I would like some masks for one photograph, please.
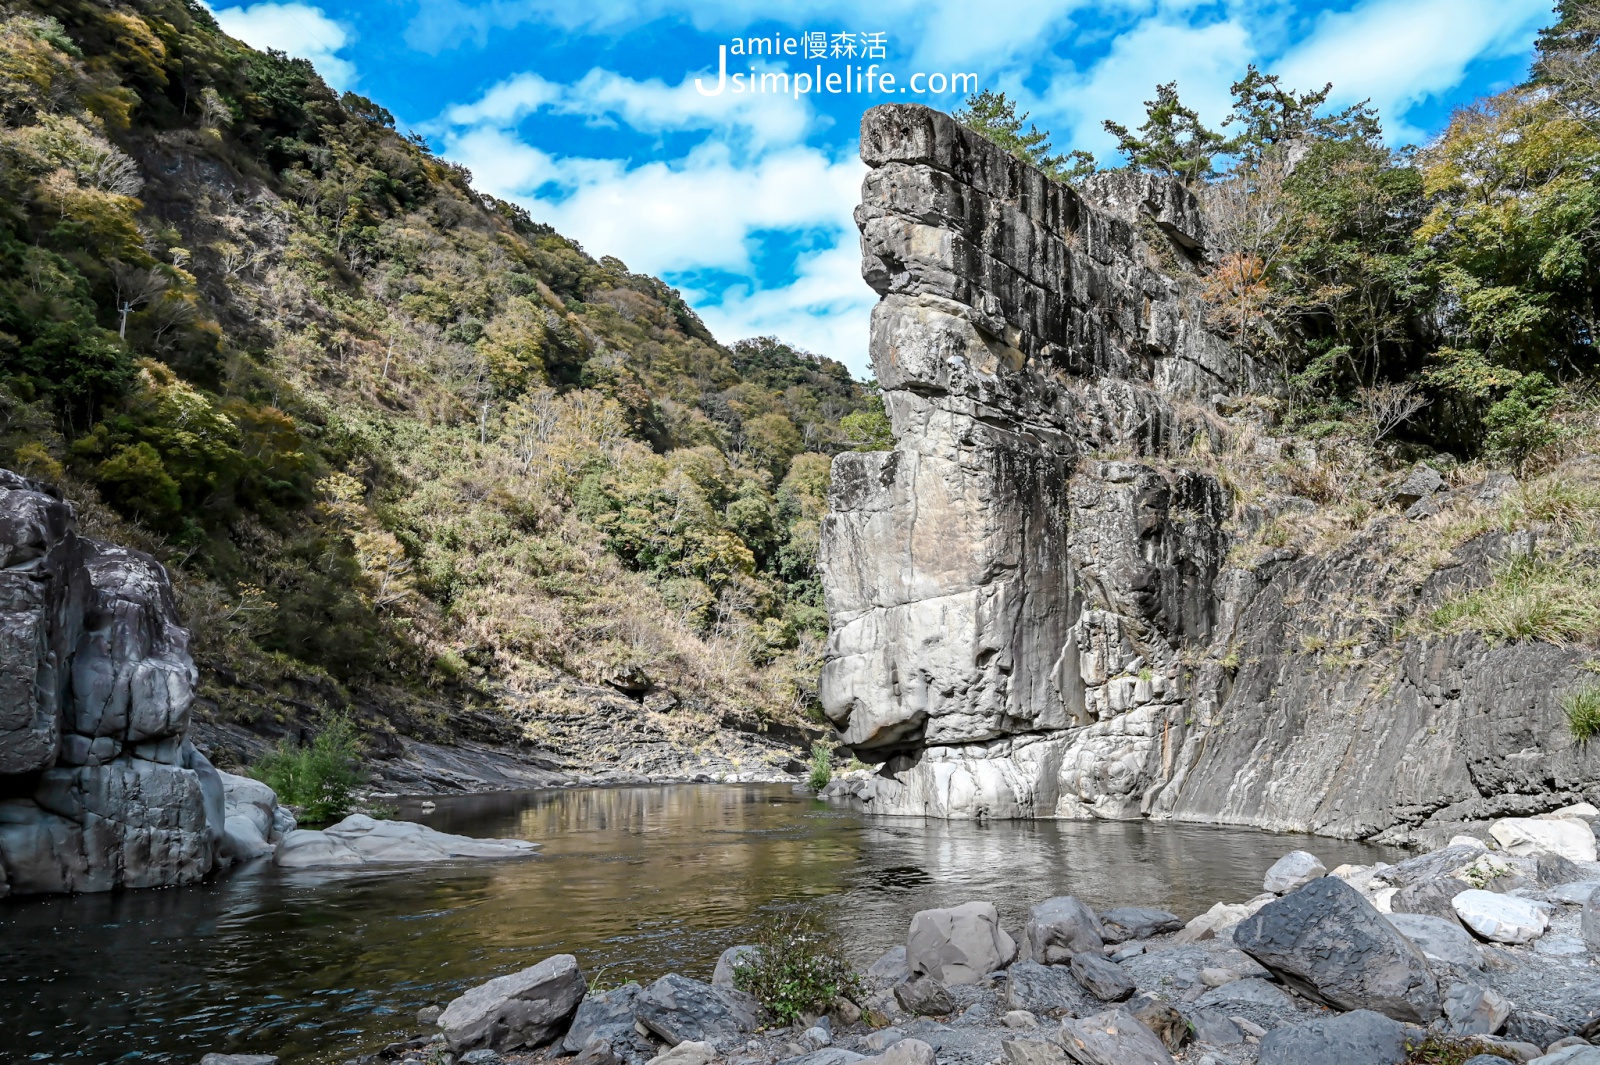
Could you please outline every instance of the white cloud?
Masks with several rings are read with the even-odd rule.
[[[226,33],[258,49],[276,49],[311,62],[326,82],[335,89],[346,90],[354,87],[358,79],[355,64],[337,54],[355,41],[354,31],[346,24],[330,18],[321,8],[298,2],[284,3],[262,2],[247,6],[212,9],[217,22]]]
[[[1306,42],[1290,50],[1275,66],[1288,83],[1314,87],[1332,81],[1337,99],[1348,102],[1370,97],[1380,110],[1392,140],[1420,140],[1424,133],[1405,123],[1406,114],[1415,104],[1460,85],[1471,62],[1529,53],[1538,27],[1551,18],[1550,0],[1367,0],[1349,11],[1323,14]]]
[[[721,294],[721,303],[701,306],[700,314],[715,336],[726,339],[775,334],[793,345],[843,361],[859,377],[866,377],[870,368],[867,351],[870,314],[878,296],[860,279],[860,254],[855,239],[845,239],[800,258],[798,279],[785,287],[764,289],[736,288]]]
[[[1229,88],[1256,55],[1250,33],[1239,21],[1222,21],[1200,26],[1153,17],[1115,38],[1109,52],[1085,71],[1069,70],[1054,78],[1037,115],[1043,125],[1054,123],[1073,147],[1099,152],[1103,163],[1113,162],[1107,150],[1115,145],[1100,123],[1109,118],[1136,127],[1144,118],[1143,102],[1153,98],[1158,84],[1176,80],[1180,97],[1210,124],[1218,124],[1229,111]]]
[[[564,86],[551,82],[532,72],[525,72],[499,83],[486,92],[483,97],[473,103],[456,105],[446,110],[442,118],[443,125],[451,126],[469,126],[483,124],[510,126],[543,107],[556,102],[562,97]]]
[[[817,120],[809,100],[788,95],[723,93],[719,96],[705,96],[694,88],[695,77],[714,77],[714,71],[688,75],[673,87],[660,79],[635,80],[597,67],[573,84],[554,83],[532,72],[521,73],[490,87],[478,101],[452,106],[426,128],[431,132],[448,133],[452,128],[481,126],[509,129],[537,111],[585,117],[595,125],[621,123],[637,131],[647,133],[702,130],[718,130],[748,139],[752,148],[799,141]]]

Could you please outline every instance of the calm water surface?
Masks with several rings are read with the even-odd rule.
[[[1093,822],[1008,822],[981,824],[867,817],[775,786],[675,786],[512,794],[444,799],[427,815],[412,801],[399,816],[470,836],[516,836],[542,842],[542,856],[524,861],[366,871],[283,871],[259,862],[208,885],[112,895],[0,902],[0,1061],[195,1062],[207,1051],[280,1053],[287,1064],[334,1062],[419,1031],[412,1014],[492,976],[525,967],[555,952],[574,952],[587,974],[604,969],[606,982],[653,978],[671,969],[706,978],[723,948],[741,941],[767,910],[809,900],[826,909],[862,963],[903,939],[910,915],[920,908],[991,899],[1014,929],[1033,902],[1072,893],[1098,908],[1124,904],[1159,905],[1187,918],[1221,900],[1240,901],[1256,894],[1265,868],[1287,850],[1305,846],[1329,864],[1396,859],[1397,850],[1353,843],[1220,829]]]

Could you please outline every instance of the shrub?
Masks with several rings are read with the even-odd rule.
[[[811,766],[807,784],[813,793],[820,792],[830,782],[832,774],[832,750],[826,742],[820,740],[813,743],[811,750]]]
[[[1569,694],[1562,699],[1562,708],[1566,715],[1572,736],[1581,744],[1600,734],[1600,686],[1591,685]]]
[[[838,999],[860,995],[860,980],[844,956],[837,940],[814,911],[797,910],[775,916],[762,925],[754,940],[755,951],[749,952],[734,966],[734,986],[757,997],[782,1025],[793,1024],[802,1014],[827,1012]]]
[[[350,811],[352,792],[366,777],[360,763],[360,750],[353,724],[344,715],[332,715],[310,745],[300,746],[286,739],[252,768],[253,775],[274,789],[281,801],[300,808],[302,821],[312,824],[326,823],[342,818]]]

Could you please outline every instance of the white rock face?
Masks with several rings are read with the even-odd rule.
[[[1326,866],[1314,855],[1301,849],[1287,853],[1270,867],[1263,881],[1263,890],[1279,895],[1286,894],[1327,873]]]
[[[1540,906],[1527,900],[1473,888],[1454,897],[1452,904],[1461,921],[1480,936],[1493,941],[1514,944],[1527,943],[1543,935],[1549,924],[1549,914]]]
[[[270,853],[287,832],[294,830],[293,816],[280,806],[275,792],[267,785],[252,778],[219,771],[222,782],[225,802],[225,824],[221,847],[221,857],[225,860],[244,861]]]
[[[1488,846],[1480,839],[1474,836],[1462,835],[1452,836],[1447,845],[1451,847],[1458,846],[1465,846],[1474,847],[1481,850],[1487,850]]]
[[[294,830],[279,844],[273,863],[288,868],[444,861],[458,859],[494,859],[530,856],[538,851],[539,844],[517,839],[478,839],[438,832],[419,824],[401,821],[380,821],[357,813],[325,830]]]
[[[1228,904],[1218,902],[1207,911],[1188,922],[1175,938],[1174,943],[1187,944],[1213,938],[1220,932],[1231,928],[1255,912],[1248,904]]]
[[[1514,855],[1526,856],[1548,853],[1555,854],[1573,861],[1592,862],[1596,860],[1596,839],[1587,821],[1572,819],[1507,818],[1494,822],[1488,830],[1504,852]]]
[[[957,907],[919,911],[912,919],[907,942],[907,963],[912,975],[925,974],[946,985],[975,984],[983,981],[987,974],[1009,965],[1017,954],[1016,942],[1001,928],[996,908],[988,902],[970,902]]]
[[[685,1041],[651,1059],[647,1065],[709,1065],[716,1057],[716,1049],[711,1043],[702,1041]]]

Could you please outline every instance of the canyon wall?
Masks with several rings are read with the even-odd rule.
[[[224,784],[218,773],[186,738],[196,675],[165,570],[147,555],[78,536],[72,507],[46,487],[0,469],[0,804],[0,894],[105,890],[182,884],[200,879],[217,867],[226,829]]]
[[[1485,576],[1505,545],[1480,538],[1441,580],[1420,583],[1386,545],[1395,525],[1381,521],[1328,556],[1234,557],[1240,523],[1234,496],[1212,466],[1194,459],[1228,430],[1218,412],[1233,396],[1273,391],[1271,376],[1207,328],[1202,289],[1207,234],[1199,203],[1185,188],[1150,175],[1098,174],[1080,191],[1054,183],[939,112],[893,104],[864,115],[860,151],[870,168],[858,213],[865,279],[882,297],[871,318],[871,356],[897,442],[893,450],[837,457],[821,551],[831,630],[820,697],[844,744],[880,771],[840,786],[873,811],[950,817],[1152,817],[1402,839],[1435,836],[1472,821],[1560,805],[1600,784],[1600,760],[1568,737],[1556,678],[1578,676],[1585,653],[1546,644],[1489,647],[1476,637],[1395,642],[1363,605],[1408,597],[1415,603]],[[1308,630],[1373,652],[1336,663],[1301,652]]]

